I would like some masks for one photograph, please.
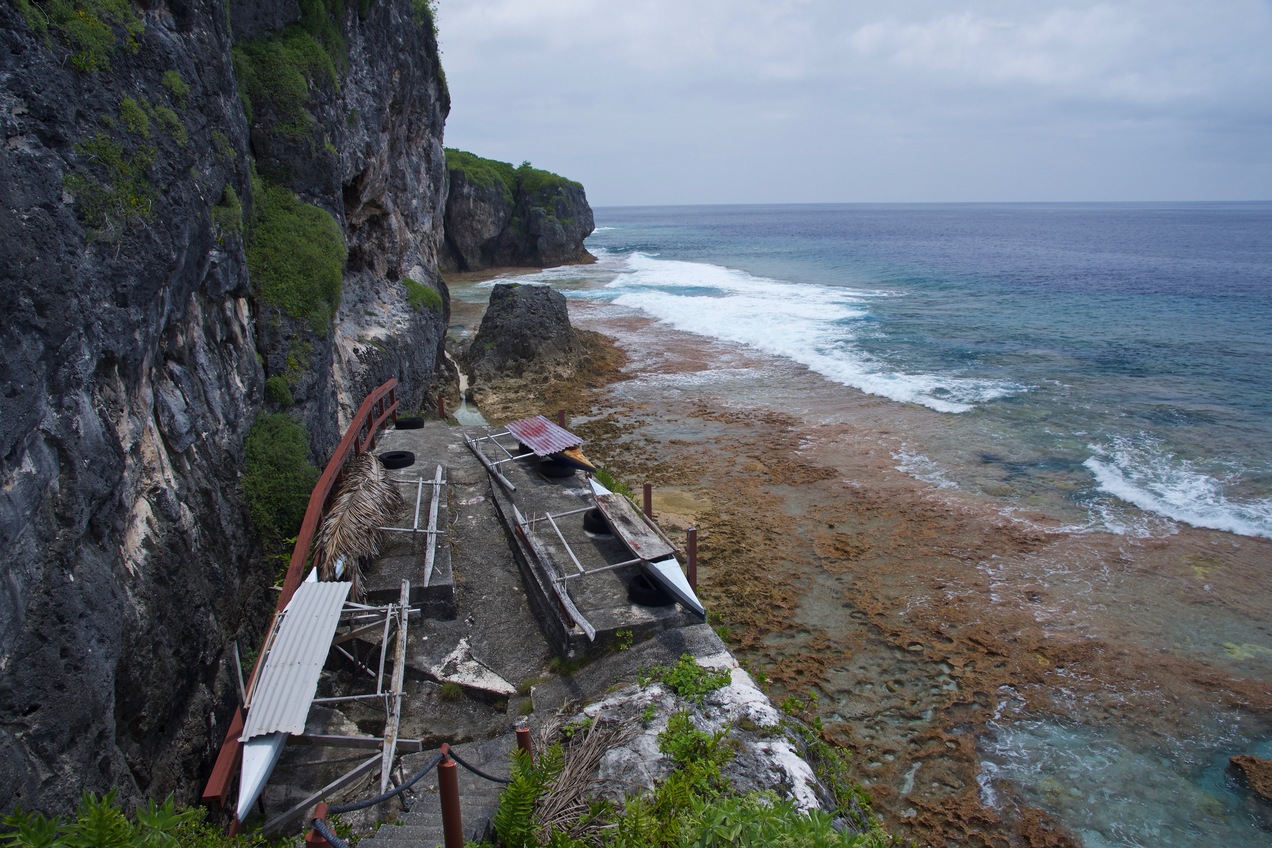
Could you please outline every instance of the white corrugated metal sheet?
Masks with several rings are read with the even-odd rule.
[[[547,456],[581,445],[584,440],[542,416],[512,421],[506,425],[508,430],[518,441],[540,457]]]
[[[319,677],[332,643],[342,608],[352,585],[346,581],[301,583],[285,610],[277,632],[253,691],[241,739],[245,741],[255,736],[279,731],[294,734],[303,733],[308,712],[316,690]]]

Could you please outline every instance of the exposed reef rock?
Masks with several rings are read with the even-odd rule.
[[[594,261],[582,243],[594,231],[594,218],[581,184],[529,166],[527,162],[516,169],[507,163],[483,159],[462,151],[447,149],[449,185],[445,222],[445,249],[440,262],[443,270],[471,271],[514,266],[541,267]]]
[[[1238,755],[1230,758],[1230,766],[1244,784],[1249,787],[1252,793],[1267,802],[1272,803],[1272,760],[1264,759],[1249,755]]]
[[[193,800],[236,698],[229,648],[237,635],[246,647],[258,640],[274,566],[259,555],[240,485],[244,438],[261,408],[267,377],[280,387],[272,402],[309,426],[314,461],[323,462],[349,412],[372,386],[397,375],[405,405],[420,404],[439,361],[449,299],[437,273],[445,179],[441,135],[449,104],[428,12],[408,0],[361,3],[234,0],[227,11],[221,0],[88,5],[102,38],[87,39],[65,9],[35,1],[0,6],[0,299],[7,343],[0,347],[0,553],[6,573],[0,600],[0,809],[71,810],[84,790]],[[304,219],[335,233],[334,272],[319,309],[258,270],[266,238],[270,225]],[[251,71],[276,69],[287,84],[252,88]],[[291,218],[264,219],[268,191]],[[269,254],[287,271],[286,249]]]

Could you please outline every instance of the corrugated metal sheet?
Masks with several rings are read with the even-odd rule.
[[[348,581],[302,582],[285,610],[277,632],[253,691],[241,739],[245,741],[255,736],[279,731],[294,734],[303,733],[308,712],[338,624],[340,614],[351,587]]]
[[[512,421],[507,426],[508,431],[521,443],[538,456],[543,457],[576,447],[583,443],[583,439],[564,429],[542,416]]]

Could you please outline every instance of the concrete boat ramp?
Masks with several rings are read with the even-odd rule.
[[[631,675],[634,657],[650,665],[674,662],[686,646],[706,641],[709,651],[724,650],[700,615],[666,598],[657,606],[629,601],[629,585],[641,571],[640,562],[617,536],[585,529],[585,516],[596,503],[586,476],[534,456],[498,427],[455,427],[429,420],[418,428],[385,430],[372,452],[398,460],[388,474],[403,496],[404,507],[390,527],[381,556],[363,568],[366,606],[388,606],[410,598],[403,670],[391,669],[401,699],[394,722],[398,755],[392,785],[417,771],[447,742],[469,763],[495,775],[506,775],[517,723],[537,726],[562,707],[600,697],[614,682],[604,670],[605,661],[624,649],[619,675]],[[390,630],[364,626],[362,635],[341,640],[332,653],[302,736],[292,736],[262,797],[266,830],[297,829],[319,793],[334,805],[379,794],[377,751],[386,735],[393,692],[377,692],[395,662],[394,651],[381,650]],[[344,818],[363,832],[379,820],[392,819],[405,826],[382,828],[375,840],[439,845],[442,834],[435,771],[400,796]],[[492,815],[500,787],[460,769],[465,835],[481,834]],[[553,671],[564,662],[588,666],[588,675],[563,677]],[[586,524],[598,528],[595,513]]]

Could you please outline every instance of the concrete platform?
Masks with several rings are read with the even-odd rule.
[[[540,460],[534,457],[498,464],[498,470],[516,489],[511,492],[493,481],[465,443],[465,438],[478,441],[503,431],[497,427],[454,427],[428,421],[422,429],[386,431],[374,452],[409,451],[415,455],[414,465],[389,472],[402,491],[408,507],[403,525],[412,527],[421,479],[426,481],[419,511],[429,511],[429,490],[439,464],[447,477],[441,493],[443,523],[449,535],[442,537],[428,586],[423,585],[424,534],[399,534],[366,574],[367,590],[386,600],[395,599],[401,577],[412,580],[412,599],[426,602],[426,616],[450,619],[464,611],[454,609],[454,572],[467,570],[466,560],[481,556],[493,540],[511,549],[521,570],[526,594],[552,650],[563,657],[575,657],[611,647],[620,631],[631,631],[636,638],[670,628],[695,625],[702,619],[675,604],[659,607],[637,605],[628,600],[627,584],[640,572],[638,564],[597,571],[635,558],[615,536],[585,531],[582,511],[595,505],[582,471],[563,478],[543,474]],[[557,587],[563,584],[577,613],[596,630],[592,639],[559,600]],[[484,481],[486,498],[451,497],[456,484],[480,487]],[[466,545],[456,545],[455,528],[475,528],[488,536],[479,542],[468,532]],[[485,440],[483,450],[491,461],[506,459],[506,454]],[[532,540],[515,531],[518,514],[526,521]],[[515,440],[505,437],[498,441],[513,454],[518,453]]]

